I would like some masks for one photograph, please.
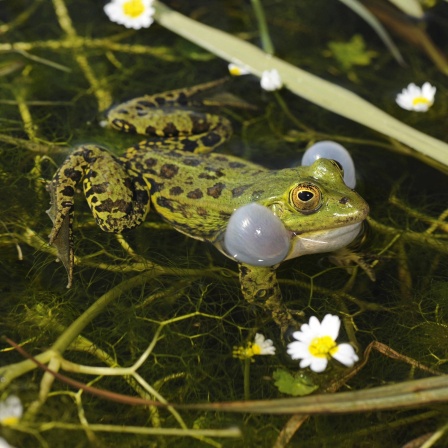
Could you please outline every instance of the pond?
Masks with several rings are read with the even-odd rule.
[[[0,5],[0,185],[1,189],[0,324],[0,436],[12,447],[141,447],[156,446],[273,447],[391,447],[446,446],[448,333],[447,146],[446,130],[448,2],[403,2],[406,13],[390,2],[258,0],[164,2],[113,0],[117,9],[105,13],[106,2],[87,0],[8,0]],[[279,226],[289,251],[290,238],[317,240],[316,231],[331,228],[334,221],[364,221],[361,229],[330,254],[314,248],[308,254],[253,268],[253,264],[226,252],[225,230],[232,211],[254,200],[269,208],[267,221]],[[339,168],[332,162],[317,171],[299,166],[306,149],[324,139],[344,145],[355,163],[357,193],[343,184]],[[129,129],[152,109],[163,110],[163,130],[143,123],[159,133],[137,147],[144,137],[112,130],[112,126]],[[421,87],[426,81],[436,88],[435,97],[418,99],[424,112],[399,107],[395,97],[412,82]],[[145,209],[141,213],[108,185],[131,184]],[[183,125],[207,131],[217,116],[225,117],[207,138],[177,134]],[[297,173],[297,196],[278,192],[286,173]],[[213,83],[187,102],[184,88]],[[218,141],[215,155],[176,152],[180,149],[204,152]],[[276,70],[278,85],[266,84],[266,71]],[[145,95],[132,110],[120,104]],[[122,217],[135,212],[137,221],[124,226]],[[143,11],[148,12],[143,24],[132,27]],[[164,164],[156,176],[154,153]],[[288,209],[300,217],[292,229]],[[153,196],[149,213],[145,215],[148,190]],[[363,209],[359,219],[342,214]],[[243,249],[253,255],[258,239]],[[119,23],[126,11],[128,28]],[[297,345],[301,336],[308,355]],[[159,94],[178,89],[170,98]],[[160,148],[172,154],[166,161]],[[245,240],[236,241],[236,253]]]

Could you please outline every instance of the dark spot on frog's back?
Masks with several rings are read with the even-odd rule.
[[[253,191],[251,197],[251,201],[254,202],[260,199],[264,192],[264,190],[255,190],[257,191]]]
[[[74,189],[70,186],[65,186],[61,192],[63,196],[67,196],[70,197],[74,196]]]
[[[106,193],[108,188],[108,185],[104,183],[100,183],[102,184],[94,184],[90,186],[90,188],[85,191],[85,197],[88,198],[91,196],[97,194],[95,195]]]
[[[142,204],[147,204],[149,201],[149,195],[147,191],[145,190],[136,190],[134,194],[134,200],[139,203]]]
[[[246,167],[246,164],[241,162],[240,162],[233,161],[229,163],[229,167],[235,169]]]
[[[164,149],[162,151],[158,151],[162,153],[162,154],[166,154],[170,157],[168,158],[176,159],[180,159],[184,157],[184,155],[183,151],[176,149],[174,149],[168,152]]]
[[[176,100],[177,103],[181,105],[183,105],[187,104],[188,99],[184,92],[180,92],[177,97]]]
[[[181,187],[177,186],[173,187],[169,190],[169,191],[172,196],[177,196],[183,193],[184,191]]]
[[[98,194],[105,193],[107,192],[109,188],[109,184],[107,183],[102,183],[100,184],[96,184],[91,186],[91,188],[92,192]]]
[[[112,125],[118,129],[118,130],[129,133],[136,133],[136,127],[128,121],[116,118],[112,120]]]
[[[158,106],[163,106],[166,102],[166,98],[162,96],[159,96],[154,99]]]
[[[202,144],[207,147],[211,147],[216,145],[222,140],[222,136],[214,132],[210,132],[203,137],[201,139]]]
[[[122,212],[127,214],[131,212],[132,204],[123,200],[119,200],[113,201],[111,199],[107,199],[102,201],[102,203],[95,206],[95,210],[100,213],[103,212],[110,212],[116,210],[118,210]]]
[[[240,265],[240,269],[241,275],[243,278],[247,276],[249,274],[249,270],[246,266],[242,265]]]
[[[216,169],[212,167],[206,167],[204,168],[205,172],[199,174],[198,178],[211,180],[216,179],[225,175],[220,169]]]
[[[147,109],[144,109],[140,107],[136,107],[136,111],[138,116],[141,117],[147,116],[149,113]]]
[[[177,166],[173,164],[165,164],[161,167],[160,172],[160,176],[163,178],[170,179],[174,177],[178,172],[178,166]]]
[[[222,170],[207,166],[206,168],[205,166],[205,171],[212,173],[214,179],[215,178],[221,177],[225,175],[222,171]]]
[[[168,199],[163,197],[158,197],[157,199],[157,203],[160,207],[165,208],[171,211],[172,212],[175,210],[171,203],[172,202]]]
[[[127,109],[123,108],[120,109],[119,110],[118,108],[117,113],[124,115],[128,115],[129,113],[129,111]]]
[[[194,190],[187,193],[187,197],[191,199],[200,199],[204,196],[203,195],[202,191],[198,188]]]
[[[157,135],[156,128],[154,126],[150,125],[145,128],[145,134],[148,135],[153,136]]]
[[[179,132],[176,126],[172,122],[168,122],[163,129],[163,134],[166,136],[178,136],[179,134]]]
[[[136,103],[140,106],[141,106],[145,108],[152,108],[156,106],[153,102],[145,100],[140,100]]]
[[[149,180],[151,187],[151,192],[153,193],[161,191],[164,187],[164,183],[162,182],[157,182],[153,179],[149,179]]]
[[[241,196],[246,190],[251,185],[242,185],[244,186],[237,187],[232,190],[232,196],[235,198]]]
[[[204,118],[200,118],[193,116],[191,117],[192,121],[192,133],[195,134],[200,134],[206,132],[207,132],[210,127],[210,126],[206,121]]]
[[[216,198],[220,197],[221,194],[223,189],[225,188],[225,184],[221,183],[217,183],[211,187],[207,188],[207,195],[212,196],[210,197]]]
[[[196,157],[185,157],[183,160],[183,164],[189,166],[195,167],[201,164],[202,162],[202,160],[200,158]]]
[[[199,146],[197,142],[193,140],[190,140],[187,138],[181,140],[182,148],[183,151],[190,152],[194,152],[198,147]]]
[[[145,166],[148,168],[154,167],[157,163],[157,159],[150,157],[146,158],[145,157],[144,162]]]
[[[64,170],[64,176],[71,179],[73,181],[77,183],[78,182],[79,182],[82,176],[82,172],[73,168],[68,168]]]

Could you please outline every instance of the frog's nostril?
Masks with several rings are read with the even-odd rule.
[[[344,205],[348,203],[349,202],[349,198],[348,197],[344,197],[340,199],[339,202],[339,203]]]

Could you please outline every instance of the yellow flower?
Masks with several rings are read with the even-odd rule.
[[[149,27],[153,22],[153,16],[156,10],[152,7],[153,3],[153,0],[113,0],[104,6],[104,10],[110,20],[129,28],[137,29]]]
[[[338,336],[341,322],[338,316],[327,314],[320,323],[318,319],[314,316],[311,317],[308,324],[302,324],[300,331],[294,332],[293,336],[296,341],[287,345],[287,353],[294,359],[301,359],[300,366],[302,368],[308,367],[315,372],[322,372],[326,369],[329,359],[333,358],[345,365],[349,367],[353,366],[359,359],[351,345],[347,343],[337,345],[336,340]]]

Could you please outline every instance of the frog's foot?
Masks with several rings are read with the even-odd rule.
[[[71,288],[73,277],[74,257],[73,242],[72,227],[71,225],[73,213],[73,206],[70,206],[57,212],[56,199],[57,182],[53,181],[47,184],[47,190],[50,194],[51,198],[51,206],[47,213],[54,224],[49,237],[49,244],[54,246],[57,250],[58,258],[62,263],[67,271],[68,279],[67,288]]]
[[[74,210],[74,197],[76,188],[78,184],[83,178],[84,170],[87,165],[84,152],[81,148],[69,155],[54,176],[52,180],[47,185],[47,190],[50,194],[50,200],[51,206],[47,213],[53,222],[53,226],[49,236],[49,244],[54,246],[57,250],[59,260],[62,262],[67,271],[68,277],[68,283],[67,287],[71,288],[74,262],[73,239],[72,229]]]
[[[371,265],[366,259],[365,255],[353,251],[346,247],[345,247],[333,252],[328,256],[329,261],[333,264],[337,266],[346,268],[349,274],[350,274],[354,266],[355,265],[360,267],[373,283],[376,279],[376,275]]]
[[[252,266],[240,263],[239,265],[241,288],[245,299],[251,303],[257,304],[270,311],[273,319],[280,328],[282,334],[284,335],[292,328],[298,329],[299,325],[285,305],[282,300],[281,292],[276,277],[275,267]]]

